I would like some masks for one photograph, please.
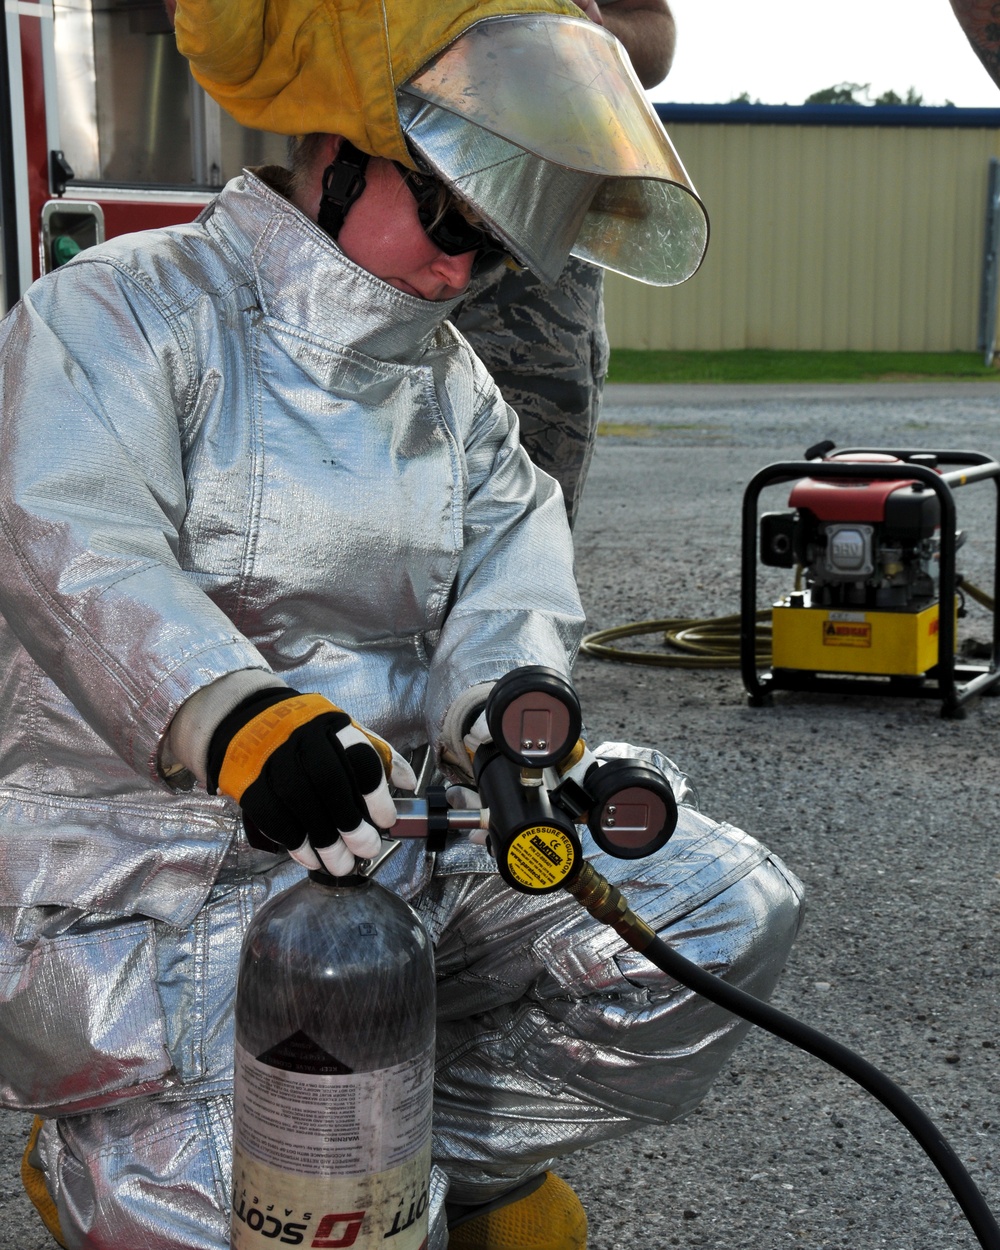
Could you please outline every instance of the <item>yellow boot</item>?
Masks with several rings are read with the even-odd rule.
[[[21,1177],[23,1186],[28,1196],[38,1212],[46,1228],[59,1245],[65,1249],[65,1244],[55,1204],[46,1186],[42,1170],[38,1167],[35,1152],[38,1136],[44,1121],[39,1117],[35,1117],[21,1162]]]
[[[495,1201],[472,1209],[449,1221],[449,1250],[587,1250],[587,1217],[579,1199],[569,1185],[549,1171]]]

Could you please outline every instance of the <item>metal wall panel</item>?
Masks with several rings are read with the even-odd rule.
[[[613,346],[646,349],[773,349],[942,351],[975,350],[988,162],[1000,153],[1000,129],[983,126],[872,125],[868,107],[864,125],[667,123],[672,138],[711,214],[711,239],[705,263],[694,278],[679,288],[657,289],[608,274],[606,293],[608,331]]]

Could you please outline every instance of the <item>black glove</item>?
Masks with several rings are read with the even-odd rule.
[[[241,806],[250,844],[271,851],[283,849],[306,867],[339,876],[353,872],[356,858],[372,857],[380,847],[379,829],[389,829],[397,818],[387,779],[400,788],[413,790],[417,782],[408,764],[384,740],[370,733],[321,695],[269,688],[250,695],[226,716],[212,735],[208,755],[208,791],[227,794]]]

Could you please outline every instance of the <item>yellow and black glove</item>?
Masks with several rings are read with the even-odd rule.
[[[226,794],[241,806],[250,845],[272,851],[284,849],[307,868],[343,877],[353,871],[356,858],[370,857],[380,849],[379,829],[389,829],[397,820],[388,782],[411,791],[417,782],[409,765],[382,739],[359,726],[342,710],[321,695],[269,688],[248,696],[222,720],[212,735],[208,753],[208,791]]]

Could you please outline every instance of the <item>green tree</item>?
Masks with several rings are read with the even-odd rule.
[[[832,104],[863,105],[865,101],[856,97],[859,92],[867,93],[870,84],[862,84],[843,82],[815,92],[806,98],[805,104]]]
[[[909,87],[904,97],[892,89],[888,89],[873,99],[870,95],[870,84],[861,84],[844,82],[813,93],[805,99],[805,104],[844,104],[857,105],[929,107],[930,103],[913,86]],[[946,100],[943,107],[955,107],[952,101]]]
[[[877,97],[873,102],[876,106],[881,105],[895,105],[922,106],[925,102],[922,94],[918,93],[912,85],[908,90],[905,99],[891,89],[887,90]]]

